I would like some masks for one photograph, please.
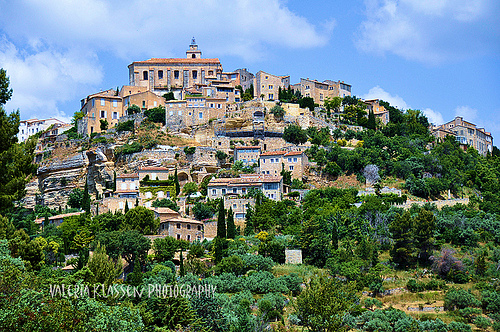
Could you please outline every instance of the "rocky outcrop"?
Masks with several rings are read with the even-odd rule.
[[[89,162],[86,153],[80,152],[75,155],[62,160],[56,160],[46,166],[39,167],[37,175],[38,177],[38,188],[40,192],[40,199],[36,204],[42,204],[51,208],[66,207],[69,194],[74,188],[83,188],[85,184],[87,169]]]

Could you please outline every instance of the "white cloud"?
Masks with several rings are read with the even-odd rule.
[[[361,98],[366,99],[380,99],[388,102],[393,106],[398,108],[404,110],[408,109],[409,107],[405,101],[399,96],[398,95],[394,96],[392,95],[388,92],[384,90],[379,86],[375,86],[369,90],[367,94],[361,96]]]
[[[58,108],[58,103],[63,102],[79,97],[81,90],[94,86],[102,80],[102,71],[93,54],[75,50],[62,52],[49,48],[44,48],[42,44],[38,44],[38,52],[31,54],[23,50],[19,50],[16,46],[4,38],[0,38],[0,62],[10,78],[10,85],[14,91],[12,98],[5,106],[8,111],[20,109],[22,118],[47,117],[56,116],[60,118],[66,118],[72,115],[62,113]]]
[[[435,125],[440,125],[444,123],[443,117],[441,113],[433,110],[429,108],[427,108],[423,110],[422,111],[427,118],[428,118],[429,122]]]
[[[477,110],[472,108],[468,106],[458,106],[455,110],[455,116],[459,116],[464,118],[464,120],[469,121],[473,121],[477,119]]]
[[[183,50],[188,46],[190,36],[195,36],[205,52],[223,55],[235,55],[251,60],[263,56],[265,47],[276,45],[293,48],[307,48],[325,45],[334,26],[331,21],[315,26],[302,17],[292,12],[279,0],[236,0],[232,1],[212,0],[208,1],[188,0],[180,2],[175,0],[155,1],[126,0],[118,1],[90,0],[71,1],[54,0],[22,0],[4,3],[0,17],[0,26],[12,39],[33,41],[42,40],[50,44],[67,47],[71,45],[84,46],[93,50],[104,50],[114,52],[127,60],[146,55],[159,57],[178,56],[180,46]],[[202,41],[210,39],[210,46]]]
[[[387,52],[396,54],[407,59],[436,64],[447,60],[463,58],[481,54],[495,54],[499,51],[500,39],[500,29],[496,21],[500,7],[496,0],[365,0],[365,12],[366,18],[362,23],[356,36],[356,44],[359,49],[371,53],[383,54]]]

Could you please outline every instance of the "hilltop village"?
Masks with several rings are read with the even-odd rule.
[[[221,331],[225,332],[278,331],[500,331],[500,151],[494,146],[492,134],[460,116],[442,124],[431,124],[421,110],[400,110],[384,100],[356,98],[351,85],[343,81],[302,78],[294,85],[289,76],[239,69],[227,72],[217,58],[204,58],[193,37],[184,58],[154,58],[129,64],[129,84],[85,96],[69,124],[54,118],[19,121],[19,112],[8,115],[2,106],[13,94],[5,71],[0,69],[0,302],[2,331]]]

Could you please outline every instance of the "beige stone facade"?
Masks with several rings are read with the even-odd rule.
[[[181,217],[179,213],[167,208],[150,208],[155,213],[155,217],[160,218],[160,226],[157,234],[171,236],[178,240],[186,240],[190,242],[197,241],[203,241],[204,235],[203,222],[188,218]]]
[[[251,166],[258,163],[261,151],[261,147],[259,146],[236,146],[234,150],[234,161],[242,161],[245,166]]]
[[[308,164],[308,159],[303,151],[269,151],[261,154],[259,161],[260,168],[259,169],[261,174],[268,175],[279,175],[283,169],[286,171],[290,171],[293,179],[302,179],[304,173]]]
[[[370,100],[365,100],[362,102],[366,105],[367,113],[372,110],[375,116],[375,117],[379,119],[382,124],[386,125],[388,124],[390,120],[389,111],[385,109],[385,107],[381,105],[380,106],[379,99],[372,99]]]
[[[287,89],[290,85],[290,76],[281,76],[273,75],[262,71],[258,71],[255,76],[254,93],[254,97],[260,98],[263,94],[263,100],[272,100],[270,101],[278,100],[279,96],[278,97],[279,88],[283,89]]]
[[[247,90],[253,84],[255,76],[251,73],[245,68],[241,68],[243,69],[239,69],[235,70],[239,75],[237,79],[237,85],[241,85],[243,89],[243,91]]]
[[[164,106],[165,100],[163,97],[159,96],[154,93],[150,91],[146,91],[144,92],[140,92],[123,97],[123,108],[124,106],[123,115],[127,115],[127,108],[133,105],[137,105],[142,111],[160,106]]]
[[[184,127],[189,126],[204,124],[212,120],[222,118],[225,113],[227,104],[225,99],[209,98],[202,96],[189,96],[184,100],[174,100],[166,102],[166,125],[168,129],[178,130]]]
[[[213,178],[209,183],[207,189],[207,194],[210,199],[215,199],[223,197],[227,195],[234,196],[243,196],[247,194],[249,189],[252,188],[261,190],[266,197],[276,200],[281,200],[281,195],[283,191],[283,181],[282,176],[270,176],[259,174],[241,174],[239,178]]]
[[[351,96],[351,85],[348,84],[342,81],[338,81],[326,80],[322,82],[315,80],[301,78],[300,82],[293,85],[293,89],[300,91],[303,97],[310,97],[314,99],[314,102],[320,105],[323,105],[326,98],[340,97]]]
[[[481,155],[485,156],[489,151],[491,154],[493,147],[493,138],[489,132],[486,132],[484,128],[477,128],[475,124],[463,120],[463,118],[458,116],[453,120],[440,126],[440,128],[450,131],[454,132],[456,134],[456,138],[459,142],[465,149],[468,145],[474,147]]]
[[[129,77],[130,85],[148,87],[149,91],[160,90],[181,89],[195,86],[197,84],[207,84],[213,80],[221,79],[222,73],[222,66],[218,58],[201,58],[202,53],[194,41],[186,52],[186,58],[154,58],[147,60],[134,62],[128,66],[129,70]]]
[[[81,101],[82,106],[80,111],[84,113],[84,117],[78,121],[78,133],[85,135],[89,135],[93,133],[101,133],[100,120],[106,120],[108,123],[108,129],[114,126],[118,123],[118,119],[123,115],[123,108],[122,97],[118,95],[114,89],[109,90],[90,95]]]
[[[235,221],[241,221],[245,220],[246,214],[249,206],[254,207],[255,205],[255,199],[251,198],[242,198],[237,196],[231,195],[226,195],[224,198],[224,205],[226,209],[231,208],[234,214]]]

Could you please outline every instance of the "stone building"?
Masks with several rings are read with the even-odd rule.
[[[207,84],[213,80],[221,79],[223,70],[219,59],[215,58],[202,58],[202,53],[194,39],[186,52],[186,58],[154,58],[147,60],[134,62],[128,66],[129,70],[129,77],[130,85],[147,87],[151,91],[160,92],[186,88],[195,86],[197,84]]]
[[[227,194],[224,198],[224,205],[226,209],[231,208],[234,214],[234,218],[236,222],[240,222],[245,220],[247,210],[249,206],[254,208],[255,204],[255,198],[243,198],[238,196],[240,195],[235,195]]]
[[[119,117],[124,116],[122,98],[117,91],[113,89],[108,90],[90,95],[81,100],[81,107],[80,111],[84,115],[82,119],[78,120],[78,134],[88,135],[101,132],[100,120],[106,120],[108,123],[108,128],[115,126],[118,122]]]
[[[279,175],[283,169],[286,171],[290,171],[293,179],[302,179],[304,173],[308,164],[308,159],[303,151],[286,151],[283,150],[279,151],[268,151],[261,154],[259,159],[260,171],[261,174],[270,175]]]
[[[380,99],[373,99],[369,100],[363,100],[363,103],[366,105],[367,113],[372,110],[376,118],[380,119],[380,122],[385,125],[389,124],[390,118],[388,109],[387,111],[384,106],[380,105],[379,100]]]
[[[261,151],[261,147],[259,146],[236,146],[234,149],[234,161],[242,161],[244,166],[251,166],[254,164],[258,163]]]
[[[137,105],[142,111],[160,106],[164,106],[165,102],[165,98],[154,93],[150,91],[145,91],[143,92],[139,92],[125,96],[123,98],[123,114],[128,116],[127,111],[128,107],[133,105]]]
[[[235,70],[239,75],[237,79],[237,85],[241,85],[243,89],[243,91],[247,90],[253,84],[255,76],[251,73],[245,68],[241,69],[237,69]]]
[[[229,195],[233,196],[237,195],[244,196],[248,194],[248,190],[252,188],[261,190],[266,197],[275,200],[281,200],[281,195],[283,191],[283,180],[282,176],[269,176],[261,174],[242,174],[237,178],[212,178],[208,184],[207,189],[207,194],[210,199],[215,199]]]
[[[209,98],[202,96],[187,96],[186,100],[172,100],[166,102],[166,125],[168,129],[179,130],[184,127],[189,126],[204,124],[214,119],[218,119],[224,116],[226,108],[226,99]]]
[[[258,71],[255,76],[254,93],[255,97],[259,98],[263,95],[263,100],[272,100],[270,101],[278,100],[279,88],[283,89],[287,89],[290,85],[290,76],[281,76],[273,75],[262,71]]]
[[[301,78],[300,82],[291,86],[295,91],[299,91],[303,97],[310,97],[314,99],[314,102],[320,105],[323,105],[326,98],[340,97],[351,96],[351,85],[344,83],[346,82],[326,80],[322,82],[315,80]]]
[[[67,124],[60,120],[54,118],[50,118],[41,120],[37,119],[24,120],[19,122],[19,130],[17,136],[18,142],[22,142],[26,141],[29,137],[45,130],[52,126],[57,127]]]
[[[181,217],[180,214],[175,211],[168,208],[155,208],[150,209],[155,213],[155,217],[160,219],[160,226],[157,234],[171,236],[178,240],[186,240],[190,242],[195,241],[203,241],[204,235],[203,222],[188,218]]]
[[[453,120],[446,123],[437,128],[454,132],[457,140],[465,150],[469,146],[474,147],[478,152],[480,154],[484,156],[489,152],[491,153],[493,148],[493,138],[491,133],[485,131],[485,129],[476,127],[476,125],[470,122],[466,121],[461,117],[457,116]]]

